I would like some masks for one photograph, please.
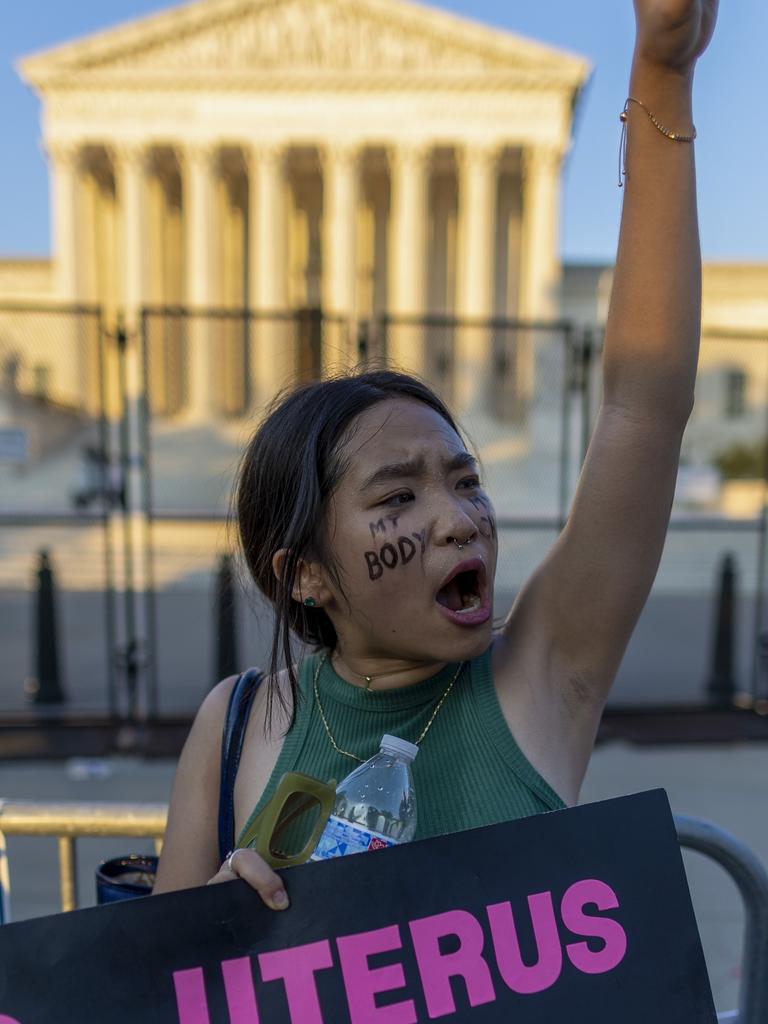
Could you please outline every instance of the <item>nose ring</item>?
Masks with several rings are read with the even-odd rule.
[[[463,550],[463,547],[471,543],[472,537],[467,537],[461,544],[456,538],[452,538],[454,543],[459,550]]]

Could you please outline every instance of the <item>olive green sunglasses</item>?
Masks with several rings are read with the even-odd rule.
[[[239,842],[239,847],[251,847],[273,868],[296,866],[308,860],[316,846],[334,807],[336,791],[336,780],[332,779],[325,783],[303,773],[289,772],[283,775],[273,796],[253,820]],[[300,849],[295,849],[298,839],[304,839]]]

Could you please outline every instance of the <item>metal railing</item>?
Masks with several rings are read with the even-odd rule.
[[[724,830],[707,821],[683,815],[674,815],[680,846],[700,853],[719,863],[736,883],[742,898],[746,917],[738,1013],[721,1014],[719,1019],[741,1024],[764,1024],[768,1019],[768,872],[760,860],[746,845]]]
[[[154,838],[156,853],[161,852],[168,811],[166,804],[43,802],[0,800],[0,852],[5,850],[5,835],[58,837],[58,844],[62,911],[74,910],[77,905],[76,869],[76,842],[77,838],[128,836]],[[742,977],[738,1010],[720,1014],[718,1019],[747,1024],[764,1024],[768,1019],[768,870],[747,846],[724,830],[707,821],[683,815],[674,816],[680,846],[700,853],[719,863],[735,882],[743,899],[746,917]]]
[[[58,838],[61,911],[69,911],[77,908],[77,887],[76,878],[77,856],[76,840],[87,837],[118,837],[122,836],[154,838],[156,853],[160,853],[167,820],[167,804],[131,804],[115,802],[45,802],[0,800],[0,850],[4,847],[4,836],[48,836]]]

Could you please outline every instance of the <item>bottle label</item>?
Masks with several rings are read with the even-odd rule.
[[[397,841],[378,832],[353,823],[345,819],[331,815],[323,833],[311,858],[313,860],[321,860],[369,851],[398,845]]]

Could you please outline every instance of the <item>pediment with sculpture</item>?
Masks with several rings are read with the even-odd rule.
[[[191,81],[200,77],[279,73],[361,73],[372,75],[443,73],[454,74],[534,73],[581,80],[585,69],[583,60],[503,31],[496,31],[439,11],[396,0],[263,0],[257,3],[205,0],[197,4],[102,33],[89,39],[28,58],[21,64],[24,75],[34,84],[112,77],[175,77],[182,73]]]

